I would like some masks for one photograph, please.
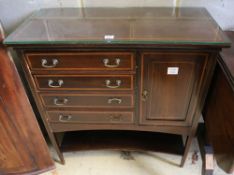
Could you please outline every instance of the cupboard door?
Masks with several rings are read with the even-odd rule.
[[[196,104],[196,97],[198,93],[197,91],[199,83],[203,70],[204,64],[207,58],[207,54],[189,53],[143,53],[141,56],[141,83],[140,94],[140,124],[177,125],[182,125],[186,126],[191,124],[193,113],[194,108]]]
[[[11,174],[19,175],[26,174],[38,174],[55,168],[53,163],[50,157],[48,149],[45,141],[41,133],[34,114],[25,92],[19,76],[12,60],[8,56],[4,49],[0,47],[0,58],[1,62],[0,67],[0,175]]]

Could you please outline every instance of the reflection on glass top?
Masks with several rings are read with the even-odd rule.
[[[220,45],[229,45],[229,41],[225,35],[217,24],[204,8],[67,8],[61,9],[43,9],[36,12],[5,39],[4,43],[9,45],[20,44],[87,44],[91,43],[110,44],[193,44],[197,45],[201,44]]]

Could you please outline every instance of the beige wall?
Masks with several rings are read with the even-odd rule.
[[[34,11],[43,8],[52,8],[56,7],[60,8],[65,7],[110,7],[108,6],[115,7],[140,7],[147,6],[151,7],[156,6],[168,6],[172,7],[179,6],[199,6],[206,7],[211,14],[219,24],[224,30],[234,30],[234,0],[0,0],[0,18],[7,33],[11,32],[23,20]]]

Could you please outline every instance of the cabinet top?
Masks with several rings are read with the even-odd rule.
[[[162,45],[166,44],[171,45],[212,45],[220,47],[230,46],[230,41],[229,40],[214,20],[204,8],[189,8],[184,8],[66,8],[44,9],[37,11],[4,40],[4,44],[9,45],[18,45],[69,44],[151,44]]]

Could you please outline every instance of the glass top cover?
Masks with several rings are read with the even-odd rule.
[[[230,42],[217,24],[204,8],[59,8],[55,9],[43,9],[36,12],[5,39],[4,44],[11,45],[18,44],[22,45],[29,44],[114,44],[183,44],[206,45],[230,45]]]

